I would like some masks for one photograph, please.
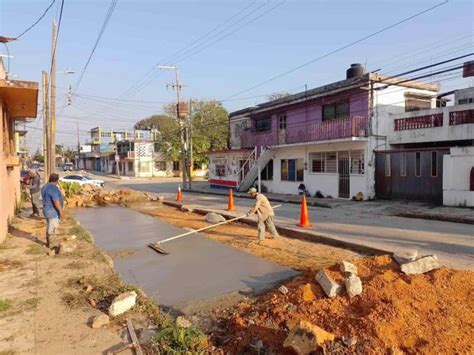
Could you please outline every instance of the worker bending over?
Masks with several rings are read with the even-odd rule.
[[[274,217],[274,212],[272,207],[267,197],[262,194],[257,192],[256,188],[251,187],[248,192],[256,201],[254,207],[247,213],[247,217],[253,214],[257,214],[258,218],[258,235],[259,241],[263,241],[265,238],[265,228],[267,229],[273,238],[280,237],[276,229],[273,221]]]

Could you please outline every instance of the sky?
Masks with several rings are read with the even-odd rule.
[[[392,75],[471,52],[474,48],[474,2],[470,0],[451,0],[435,9],[352,46],[257,87],[253,87],[312,60],[444,1],[440,0],[345,0],[223,0],[205,1],[119,0],[79,86],[78,80],[90,54],[111,4],[111,0],[65,0],[57,46],[57,141],[67,147],[77,147],[77,127],[81,143],[87,141],[89,129],[98,126],[117,129],[131,128],[136,121],[162,111],[163,104],[174,101],[176,93],[165,85],[174,81],[174,71],[157,69],[158,64],[177,65],[183,87],[182,99],[220,99],[229,112],[264,102],[267,95],[278,92],[296,92],[344,79],[346,70],[351,63],[362,63],[369,70],[377,70]],[[51,26],[53,17],[59,18],[61,0],[57,0],[44,19],[17,41],[9,43],[10,61],[8,69],[12,79],[41,82],[41,70],[49,70],[51,59]],[[50,4],[52,0],[0,0],[0,35],[15,37],[33,23]],[[441,91],[473,86],[473,79],[461,79],[459,72],[430,79],[441,84]],[[31,152],[41,146],[41,103],[37,119],[27,124],[27,142]],[[70,106],[66,105],[69,84],[74,88]],[[0,54],[6,55],[6,48],[0,45]],[[9,59],[2,58],[7,66]],[[67,69],[76,74],[66,74]]]

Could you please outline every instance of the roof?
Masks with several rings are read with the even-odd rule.
[[[244,148],[240,149],[225,149],[212,151],[208,151],[208,154],[213,154],[230,153],[247,152],[248,152],[254,149],[252,148]]]
[[[0,79],[0,95],[5,101],[12,118],[33,118],[37,116],[38,96],[38,83],[34,82],[26,81],[8,80]]]
[[[406,80],[400,77],[394,77],[376,73],[367,73],[362,76],[346,79],[305,91],[290,95],[236,111],[229,113],[230,118],[250,113],[255,113],[286,106],[290,104],[294,104],[306,101],[307,100],[335,94],[352,89],[360,88],[372,81],[377,83],[381,83],[389,85],[397,85],[412,88],[437,92],[439,89],[438,85],[425,83],[413,80]]]

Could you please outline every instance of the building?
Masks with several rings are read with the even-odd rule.
[[[287,194],[298,194],[299,188],[304,188],[311,195],[339,198],[350,198],[360,192],[366,198],[375,198],[375,150],[390,148],[387,139],[392,115],[419,108],[435,108],[438,85],[391,77],[376,73],[366,73],[361,64],[353,64],[346,72],[346,79],[230,113],[230,147],[229,151],[210,152],[209,174],[211,186],[233,188],[244,191],[253,185],[260,186],[262,191]]]
[[[81,149],[78,165],[79,169],[91,170],[108,174],[117,174],[121,176],[140,177],[167,176],[172,176],[176,173],[173,167],[173,162],[165,160],[162,154],[155,151],[155,130],[143,130],[123,131],[105,130],[97,127],[90,130],[92,140],[81,147]]]
[[[16,206],[20,198],[20,159],[17,153],[17,148],[15,138],[15,123],[19,121],[24,121],[28,118],[35,118],[37,114],[38,96],[38,84],[35,82],[11,80],[7,79],[4,65],[0,57],[0,164],[0,242],[3,242],[7,233],[9,220],[14,216]]]
[[[376,176],[377,198],[387,198],[421,200],[451,206],[474,206],[474,88],[469,88],[448,93],[454,97],[452,106],[412,111],[391,116],[389,123],[391,128],[388,135],[388,142],[390,150],[376,152]]]

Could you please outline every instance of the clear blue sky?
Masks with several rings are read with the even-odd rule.
[[[438,3],[443,0],[369,1],[238,0],[202,1],[119,0],[118,4],[77,93],[87,95],[116,98],[138,81],[157,63],[178,64],[182,81],[187,87],[183,89],[183,98],[223,99],[357,39]],[[473,51],[474,2],[469,0],[450,0],[447,4],[359,44],[225,102],[225,107],[230,111],[246,107],[264,100],[264,95],[281,91],[300,92],[305,84],[310,88],[343,79],[349,63],[362,62],[370,70],[380,69],[386,73],[393,74]],[[98,98],[74,97],[72,105],[63,109],[67,87],[77,80],[95,41],[110,3],[106,0],[76,1],[66,0],[57,51],[58,87],[58,141],[71,147],[76,144],[76,122],[80,123],[81,141],[85,140],[88,129],[98,125],[121,128],[132,126],[137,120],[161,111],[162,103],[175,99],[175,92],[166,89],[166,83],[173,80],[172,72],[162,72],[140,91],[126,94],[125,100],[153,101],[153,103],[116,102]],[[51,41],[51,21],[58,13],[59,0],[35,28],[18,41],[10,44],[11,63],[10,72],[17,75],[16,79],[40,81],[41,71],[49,68]],[[51,0],[0,0],[0,35],[15,36],[35,21]],[[193,42],[242,9],[241,14],[220,27],[204,40],[195,44],[208,47],[181,60],[164,60],[185,47],[192,49]],[[472,85],[472,79],[451,79],[441,81],[443,91]],[[41,131],[30,130],[28,137],[31,149],[36,149],[41,141]],[[75,75],[59,74],[64,69],[75,70]],[[42,124],[38,118],[31,126],[40,128]],[[5,48],[0,45],[0,53],[5,54]],[[227,37],[210,44],[230,32]]]

